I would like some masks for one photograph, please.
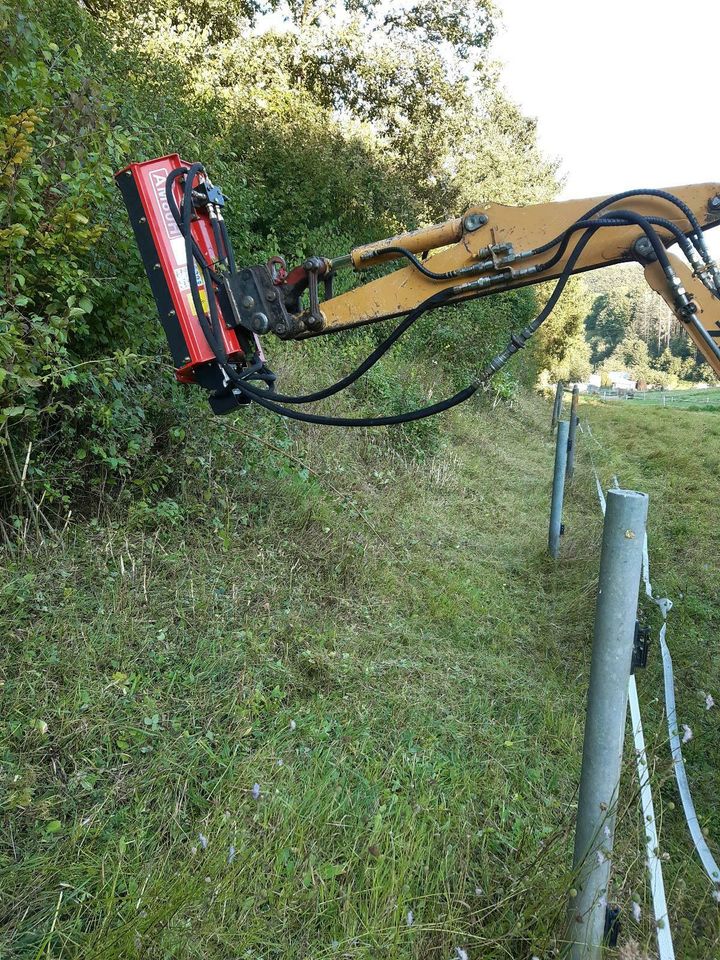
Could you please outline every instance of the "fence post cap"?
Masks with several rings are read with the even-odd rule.
[[[614,488],[610,488],[607,492],[608,497],[612,496],[615,497],[648,499],[648,494],[633,490]]]

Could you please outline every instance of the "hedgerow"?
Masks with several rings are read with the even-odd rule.
[[[0,495],[17,524],[28,496],[52,519],[104,497],[114,499],[127,483],[152,499],[176,481],[174,463],[157,464],[166,434],[191,425],[204,401],[174,383],[154,306],[112,174],[128,162],[176,151],[188,159],[202,159],[229,197],[229,221],[239,261],[256,263],[279,251],[295,261],[312,252],[335,255],[355,245],[453,212],[449,205],[463,202],[462,183],[446,176],[421,190],[410,165],[403,171],[403,150],[416,164],[427,150],[427,165],[439,167],[447,142],[434,138],[433,114],[414,104],[413,128],[370,123],[368,102],[355,102],[356,120],[317,101],[318,73],[299,74],[291,36],[249,29],[214,41],[205,25],[152,13],[143,20],[123,20],[112,3],[94,16],[70,0],[4,2],[0,2],[0,49],[5,67],[0,118]],[[468,307],[463,316],[426,319],[351,402],[391,412],[423,399],[439,378],[450,387],[465,379],[535,304],[532,294],[521,292]],[[313,356],[330,375],[380,334],[365,331],[313,347],[273,345],[271,352],[286,372],[303,380]],[[472,109],[455,80],[442,88],[446,111]],[[519,164],[532,167],[532,129],[518,128]],[[553,172],[535,173],[522,190],[548,193]],[[411,429],[415,449],[433,441],[433,427]],[[501,200],[509,191],[506,171],[493,182]],[[477,154],[478,171],[498,158],[495,141],[492,156]],[[396,69],[392,61],[376,57],[378,70]],[[483,176],[493,185],[490,166]]]

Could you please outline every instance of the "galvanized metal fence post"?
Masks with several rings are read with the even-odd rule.
[[[579,394],[579,388],[577,384],[573,388],[569,424],[568,451],[567,457],[566,474],[568,480],[572,478],[574,471],[576,440],[576,433],[579,420],[578,416]]]
[[[571,960],[599,960],[602,954],[606,918],[607,898],[618,798],[628,695],[648,501],[644,493],[613,489],[608,491],[600,564],[600,571],[587,708],[574,854],[575,888],[570,901],[568,922]]]
[[[560,539],[562,532],[562,518],[568,443],[569,422],[561,419],[557,425],[556,445],[549,531],[549,551],[552,557],[556,559],[559,557]]]
[[[564,388],[563,381],[559,381],[556,388],[556,392],[554,400],[551,425],[551,431],[554,431],[557,423],[561,416],[563,399]]]

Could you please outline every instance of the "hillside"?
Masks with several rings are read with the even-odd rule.
[[[704,381],[716,384],[715,377],[672,312],[660,296],[646,282],[640,264],[626,264],[589,274],[583,278],[591,299],[585,322],[585,337],[590,348],[590,360],[595,370],[601,373],[613,369],[632,371],[634,378],[667,389]]]
[[[655,587],[675,600],[670,629],[682,716],[696,734],[685,752],[703,824],[718,839],[717,711],[706,711],[700,690],[719,695],[717,539],[714,525],[720,422],[714,414],[592,406],[583,408],[598,444],[583,435],[568,507],[562,561],[553,566],[545,552],[553,447],[546,404],[524,395],[513,403],[482,401],[441,421],[438,452],[420,459],[389,444],[385,435],[312,431],[272,440],[254,415],[207,423],[208,452],[231,444],[232,474],[219,453],[217,481],[202,498],[192,489],[192,446],[188,450],[188,495],[156,507],[72,523],[59,537],[7,560],[2,577],[5,810],[2,957],[165,958],[447,958],[460,946],[473,958],[550,957],[567,891],[600,531],[590,454],[607,482],[612,474],[651,495],[650,540]],[[653,648],[651,665],[639,680],[667,856],[666,875],[678,956],[705,960],[720,943],[718,911],[691,851],[678,809],[663,731],[658,652]],[[624,910],[624,937],[653,945],[631,771],[623,791],[628,806],[618,831],[615,893]],[[639,926],[629,914],[632,898],[643,905]]]
[[[650,493],[654,582],[676,601],[671,627],[683,721],[695,731],[686,753],[703,826],[718,839],[717,709],[706,709],[711,693],[720,704],[715,511],[720,428],[716,413],[633,404],[582,407],[587,423],[568,500],[561,562],[545,555],[554,441],[537,383],[585,378],[592,361],[644,365],[668,385],[707,374],[630,287],[592,298],[577,276],[530,344],[480,389],[480,372],[498,352],[519,349],[553,296],[547,283],[411,314],[403,337],[357,381],[350,372],[372,356],[397,320],[291,343],[263,333],[263,352],[289,405],[322,391],[313,415],[386,418],[465,398],[448,413],[385,429],[329,429],[268,414],[269,395],[226,417],[212,417],[200,386],[178,382],[114,174],[132,162],[173,155],[203,163],[226,200],[223,214],[240,269],[288,260],[287,285],[260,282],[305,330],[292,268],[314,255],[343,262],[357,246],[459,216],[471,203],[534,204],[558,195],[558,163],[542,153],[535,120],[509,99],[491,45],[502,23],[494,0],[410,0],[401,7],[376,0],[44,0],[0,0],[0,627],[1,749],[0,954],[2,960],[544,960],[557,956],[567,900],[601,524],[591,466]],[[720,944],[718,907],[694,858],[675,802],[655,656],[641,681],[678,957],[705,960]],[[173,325],[191,297],[198,322],[199,381],[214,372],[246,396],[249,377],[273,379],[248,343],[242,370],[219,349],[193,278],[199,263],[208,296],[232,278],[231,255],[200,195],[192,202],[216,248],[177,261],[175,300],[159,304],[164,324]],[[623,908],[623,960],[654,955],[632,756],[628,755],[612,893]],[[473,276],[454,298],[508,284],[504,261],[486,262],[431,276],[442,285]],[[365,272],[338,269],[335,295],[390,268],[377,262]],[[576,225],[545,248],[556,264]],[[175,361],[186,365],[185,341],[175,341]],[[412,238],[419,255],[428,233]]]

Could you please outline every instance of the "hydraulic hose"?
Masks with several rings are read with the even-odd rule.
[[[459,274],[457,270],[439,273],[433,271],[428,268],[409,250],[401,246],[392,246],[381,249],[382,254],[396,254],[408,260],[416,270],[428,278],[433,280],[444,281],[455,279]]]
[[[452,294],[448,291],[443,291],[429,298],[412,311],[406,318],[378,348],[350,374],[328,388],[305,395],[293,395],[273,394],[273,400],[296,405],[319,401],[335,394],[353,383],[376,363],[419,317],[427,310],[441,305],[449,300]],[[562,239],[561,246],[554,256],[538,269],[546,270],[555,265],[561,258],[567,248],[571,234],[578,229],[586,229],[597,226],[625,226],[629,219],[622,217],[624,211],[617,211],[617,218],[606,218],[596,221],[581,221],[569,228]],[[451,279],[457,275],[455,271],[442,274],[429,271],[411,252],[401,247],[391,247],[385,252],[396,252],[405,257],[423,274],[437,280]],[[687,239],[680,229],[670,221],[659,218],[647,218],[647,222],[665,227],[676,236],[679,242],[683,241],[689,246]]]
[[[273,400],[298,405],[322,400],[334,395],[351,385],[379,361],[410,327],[426,312],[442,305],[449,300],[451,295],[449,291],[441,291],[424,301],[409,313],[406,317],[376,349],[354,370],[331,386],[309,394],[301,395],[294,395],[273,394]]]
[[[552,311],[563,290],[582,251],[596,228],[592,226],[580,239],[558,279],[552,295],[538,317],[518,335],[514,335],[505,351],[495,357],[470,385],[447,399],[414,411],[391,416],[368,418],[331,417],[323,415],[302,413],[270,401],[264,392],[238,383],[237,389],[243,395],[271,411],[298,421],[331,426],[354,427],[369,427],[395,425],[423,419],[449,409],[466,401],[498,371],[541,325]]]
[[[223,239],[228,260],[230,272],[235,274],[236,270],[236,264],[234,255],[234,251],[224,219],[221,214],[218,219],[219,219],[221,234]]]
[[[195,164],[189,168],[179,167],[172,171],[169,175],[166,181],[166,198],[174,219],[182,232],[183,226],[182,217],[177,205],[172,188],[177,179],[189,173],[190,170],[194,170],[193,179],[199,171],[205,173],[205,167],[201,164]],[[199,263],[206,263],[204,256],[199,246],[193,238],[191,238],[193,254]],[[214,280],[219,281],[218,275],[210,268]],[[192,215],[192,206],[190,209]]]
[[[602,201],[586,212],[581,219],[586,220],[591,218],[612,204],[633,197],[651,196],[663,199],[678,207],[690,223],[697,241],[707,253],[704,243],[703,231],[692,210],[684,201],[667,191],[650,189],[641,189],[639,190],[631,190],[616,194]],[[548,251],[561,242],[565,234],[563,233],[532,251],[534,256]],[[609,216],[613,215],[616,211],[609,211]],[[690,240],[694,240],[692,234]]]
[[[456,406],[469,398],[520,349],[541,325],[555,306],[586,244],[598,228],[634,223],[644,231],[672,287],[676,289],[675,278],[665,248],[654,226],[667,228],[688,253],[689,244],[685,235],[672,221],[653,217],[646,218],[632,211],[611,210],[608,216],[592,220],[591,216],[613,203],[630,196],[655,195],[674,203],[681,209],[701,239],[702,231],[691,210],[678,198],[663,191],[629,191],[605,200],[556,238],[533,251],[533,255],[558,247],[552,257],[535,268],[533,272],[543,272],[555,266],[565,253],[573,234],[580,229],[585,231],[565,265],[546,305],[534,321],[512,337],[504,351],[497,355],[470,385],[447,399],[407,413],[383,417],[355,418],[303,413],[280,405],[284,403],[296,405],[314,402],[333,396],[356,381],[375,364],[426,311],[450,302],[461,293],[465,301],[473,288],[471,283],[446,289],[430,297],[409,313],[395,329],[356,369],[329,387],[309,394],[296,396],[277,394],[260,359],[240,373],[230,364],[223,342],[215,333],[221,328],[213,282],[219,280],[192,237],[192,181],[204,168],[201,163],[173,171],[167,179],[166,194],[171,211],[184,237],[191,294],[201,328],[224,374],[237,393],[280,415],[303,422],[349,427],[364,427],[400,424],[426,418]],[[447,280],[459,276],[456,270],[439,275],[429,270],[409,251],[401,247],[390,247],[386,252],[395,252],[409,260],[416,269],[432,279]],[[234,256],[224,220],[219,219],[219,232],[214,232],[219,252],[233,269]],[[209,320],[200,297],[194,266],[195,259],[200,264],[208,295]],[[172,188],[176,178],[185,175],[186,182],[181,213],[177,206]],[[267,389],[251,388],[247,379],[264,380],[270,384]]]
[[[664,191],[628,191],[609,198],[588,211],[578,223],[583,223],[589,220],[597,213],[609,205],[627,197],[646,194],[657,195],[676,203],[692,224],[702,234],[701,229],[692,211],[683,201]],[[650,216],[645,218],[647,223],[664,228],[672,234],[697,272],[700,263],[694,251],[701,245],[693,242],[694,236],[689,237],[671,220],[659,217]],[[396,254],[406,259],[423,275],[430,279],[438,281],[447,281],[471,272],[469,268],[444,272],[436,272],[429,269],[410,251],[400,246],[387,247],[383,252]],[[558,262],[566,250],[569,234],[578,229],[577,222],[561,234],[541,246],[520,255],[517,259],[529,259],[560,245],[561,249],[557,254],[543,265],[541,269],[546,269]],[[627,211],[612,210],[603,219],[611,220]]]

